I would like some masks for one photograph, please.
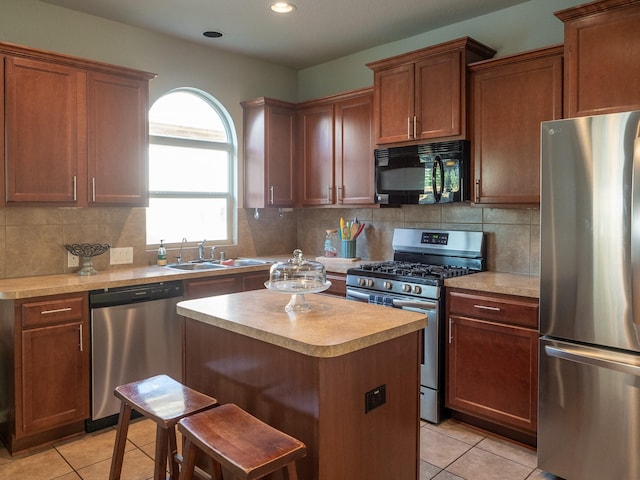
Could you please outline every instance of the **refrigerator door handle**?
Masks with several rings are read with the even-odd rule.
[[[636,193],[640,190],[640,121],[636,128],[632,168],[631,209],[631,285],[633,309],[633,322],[635,323],[637,335],[640,335],[640,295],[637,294],[637,288],[640,287],[640,252],[638,252],[640,239],[640,227],[637,225],[640,220],[640,194]]]
[[[587,365],[605,368],[611,370],[640,377],[640,365],[635,365],[624,363],[611,359],[604,358],[600,355],[595,355],[589,351],[574,347],[575,348],[568,349],[545,345],[545,351],[547,355],[554,357]]]

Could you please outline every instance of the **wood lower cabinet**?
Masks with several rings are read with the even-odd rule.
[[[554,13],[565,25],[565,117],[573,117],[636,110],[640,110],[640,91],[637,80],[640,76],[640,2],[626,0],[603,0],[585,4]]]
[[[222,275],[186,280],[184,284],[184,295],[185,299],[203,298],[208,296],[221,295],[251,290],[264,289],[265,287],[264,283],[268,281],[270,276],[270,270],[260,270],[251,272]]]
[[[99,63],[68,56],[0,43],[0,56],[3,60],[3,75],[0,79],[5,85],[3,98],[5,130],[5,199],[7,205],[39,204],[68,206],[111,205],[146,206],[148,202],[147,182],[148,144],[147,116],[148,104],[148,83],[154,74]]]
[[[556,46],[470,65],[472,133],[472,170],[474,174],[474,190],[473,201],[477,204],[540,204],[540,122],[562,118],[562,76],[563,46]]]
[[[288,207],[293,207],[295,203],[295,183],[294,179],[295,149],[295,104],[262,97],[251,101],[241,102],[244,112],[244,148],[245,208]]]
[[[321,293],[340,297],[346,297],[346,274],[341,273],[327,272],[326,276],[327,280],[331,282],[331,286],[326,290]]]
[[[368,88],[300,104],[298,111],[298,129],[297,136],[299,157],[302,163],[299,181],[301,191],[299,192],[300,202],[303,206],[326,205],[365,205],[374,203],[373,120],[373,96],[372,89]]]
[[[467,138],[467,64],[489,58],[496,54],[494,50],[468,37],[462,38],[405,54],[367,64],[374,72],[374,96],[375,142],[379,144],[410,142],[440,138]]]
[[[84,421],[89,415],[89,314],[87,293],[74,295],[46,297],[21,301],[2,301],[2,335],[12,330],[13,345],[8,344],[9,340],[5,338],[1,351],[3,364],[12,367],[13,388],[12,395],[3,394],[1,400],[10,416],[1,423],[1,431],[11,455],[66,436],[84,431]]]
[[[474,418],[480,420],[483,427],[491,429],[495,426],[497,432],[534,445],[537,426],[538,303],[536,299],[450,289],[447,293],[447,316],[448,320],[446,370],[446,406],[454,412],[463,414],[465,419]]]

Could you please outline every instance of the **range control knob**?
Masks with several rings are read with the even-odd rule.
[[[361,286],[366,286],[366,282],[365,278],[359,277],[357,281],[358,285]]]
[[[416,286],[413,287],[413,293],[418,295],[421,294],[422,290],[421,286],[416,285]]]
[[[393,284],[391,283],[393,282],[385,281],[383,285],[384,288],[388,290],[392,290],[393,288]]]
[[[410,284],[403,284],[402,289],[403,292],[410,293],[412,289],[412,288]]]
[[[376,282],[372,279],[367,279],[366,284],[367,287],[372,288],[374,287],[375,283]]]

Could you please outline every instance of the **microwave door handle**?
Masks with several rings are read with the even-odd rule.
[[[438,155],[434,161],[432,169],[432,186],[434,194],[435,202],[438,203],[440,202],[442,196],[443,184],[443,177],[444,175],[442,161]],[[437,170],[440,170],[440,184],[438,189],[436,185],[437,179]]]

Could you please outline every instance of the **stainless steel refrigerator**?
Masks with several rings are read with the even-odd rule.
[[[540,319],[538,447],[538,467],[568,480],[640,479],[640,111],[546,122],[541,127],[541,228]]]

